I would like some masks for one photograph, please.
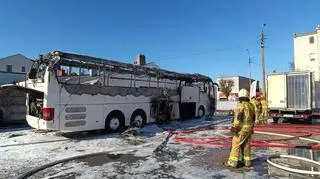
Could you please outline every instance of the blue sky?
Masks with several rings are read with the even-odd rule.
[[[159,1],[151,0],[30,0],[2,0],[0,8],[0,57],[20,53],[35,59],[39,54],[56,50],[69,51],[128,62],[132,63],[137,53],[145,53],[149,62],[153,61],[163,68],[179,72],[200,73],[210,76],[214,79],[222,75],[241,75],[248,76],[249,72],[248,61],[248,55],[246,48],[250,50],[251,56],[255,62],[252,66],[252,76],[257,79],[261,79],[260,64],[260,52],[258,37],[263,23],[267,24],[265,29],[266,35],[266,72],[289,70],[288,61],[293,60],[293,33],[313,31],[320,22],[320,0],[310,0],[306,1],[298,0],[241,0],[163,0]]]

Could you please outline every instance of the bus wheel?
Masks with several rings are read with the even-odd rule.
[[[304,119],[304,124],[312,124],[312,117],[308,117],[305,121]]]
[[[204,117],[205,113],[205,110],[203,106],[200,106],[198,110],[198,117],[200,118]]]
[[[131,122],[130,125],[133,126],[131,125],[136,125],[140,127],[143,127],[146,123],[146,113],[141,109],[137,109],[139,110],[135,110],[132,115],[130,121]]]
[[[273,120],[274,122],[272,123],[277,124],[279,119],[277,118],[273,118]]]
[[[283,118],[279,118],[277,122],[279,124],[281,124],[285,122],[285,119]]]
[[[112,111],[107,117],[106,119],[105,126],[106,131],[111,132],[118,132],[124,129],[125,123],[125,118],[122,112],[117,110],[116,111]]]

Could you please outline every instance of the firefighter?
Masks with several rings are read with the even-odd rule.
[[[260,123],[263,124],[267,124],[268,114],[268,108],[267,103],[264,96],[261,96],[260,99],[261,104],[262,108],[260,118]]]
[[[250,144],[251,136],[253,132],[253,129],[255,117],[255,113],[254,106],[250,103],[248,91],[242,88],[239,92],[239,102],[236,107],[234,117],[232,124],[231,131],[233,133],[232,144],[232,148],[229,157],[228,161],[223,164],[226,166],[235,168],[238,166],[240,151],[243,154],[244,164],[247,168],[251,166],[251,151]]]
[[[258,125],[259,123],[259,118],[261,114],[261,104],[259,100],[256,100],[258,99],[254,96],[253,96],[250,101],[253,105],[255,110],[255,125]]]

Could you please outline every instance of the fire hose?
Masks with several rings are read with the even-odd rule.
[[[254,128],[254,133],[270,135],[283,137],[285,138],[252,140],[249,144],[253,147],[265,147],[288,148],[298,148],[316,150],[320,150],[320,141],[312,139],[306,138],[312,135],[319,135],[320,126],[313,126],[291,125],[264,125],[262,126],[258,126]],[[190,129],[192,130],[177,131],[173,131],[177,136],[173,139],[179,143],[186,143],[196,145],[211,147],[227,147],[231,146],[232,137],[191,137],[179,136],[179,134],[186,134],[200,131],[211,130],[209,129]],[[267,162],[270,165],[277,168],[290,172],[307,175],[320,175],[320,172],[311,170],[311,171],[292,168],[275,163],[270,159],[279,158],[288,158],[302,161],[307,162],[311,164],[320,166],[320,162],[301,157],[289,155],[278,155],[276,156],[268,157]],[[310,142],[317,143],[317,145],[300,145],[292,144],[274,143],[274,142],[295,140],[297,139],[302,140]],[[223,130],[230,130],[230,126],[218,126],[214,129]],[[283,134],[284,133],[290,133],[301,134],[295,136],[291,135]]]
[[[304,130],[304,128],[320,129],[320,126],[306,126],[298,125],[300,126],[288,125],[271,125],[269,126],[266,125],[262,126],[258,126],[254,128],[254,132],[256,133],[270,135],[285,137],[286,138],[272,139],[268,139],[252,140],[250,144],[253,147],[265,147],[288,148],[299,148],[316,150],[320,150],[320,144],[319,146],[320,141],[312,139],[306,138],[312,135],[320,135],[320,131]],[[215,147],[213,146],[222,147],[227,147],[231,146],[231,141],[232,137],[189,137],[181,136],[177,135],[174,139],[175,142],[181,143],[185,143],[210,147]],[[171,131],[171,133],[178,134],[185,134],[209,130],[229,130],[231,126],[217,126],[213,129],[204,129],[202,128],[198,129],[194,129],[175,131]],[[310,142],[318,143],[318,145],[301,145],[293,144],[273,143],[275,142],[284,141],[295,140],[297,139],[304,140]],[[302,133],[302,135],[292,136],[294,135],[280,134],[282,133],[295,133],[297,134]],[[290,126],[297,129],[288,129]]]

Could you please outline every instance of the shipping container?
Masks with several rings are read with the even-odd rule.
[[[319,112],[319,107],[320,87],[319,82],[315,82],[313,77],[313,73],[309,72],[290,72],[286,73],[277,73],[271,74],[267,76],[267,94],[268,106],[270,111],[270,115],[274,120],[280,123],[287,120],[302,121],[307,123],[311,121],[313,117],[318,116]]]

